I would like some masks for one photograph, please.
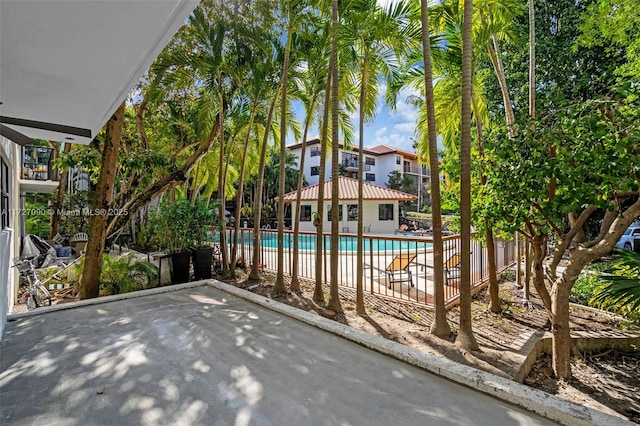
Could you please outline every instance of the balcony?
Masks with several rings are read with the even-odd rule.
[[[412,167],[404,165],[403,172],[406,173],[410,174],[421,175],[420,174],[425,177],[430,175],[430,170],[426,166],[418,167]]]
[[[356,158],[346,158],[348,159],[343,159],[342,164],[346,169],[348,171],[358,171],[358,159]],[[364,167],[363,171],[366,172],[371,170],[371,165],[365,164],[362,166]]]
[[[22,165],[20,173],[20,190],[23,192],[47,193],[55,191],[59,185],[59,173],[53,166],[53,148],[42,146],[24,146],[22,149]]]

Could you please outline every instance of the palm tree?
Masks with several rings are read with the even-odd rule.
[[[327,33],[326,29],[322,31],[316,26],[314,32],[314,44],[305,37],[296,38],[298,49],[303,52],[306,65],[306,69],[296,80],[296,88],[297,96],[302,102],[305,109],[305,117],[304,121],[301,152],[300,156],[298,181],[296,195],[295,209],[293,213],[294,223],[293,243],[292,254],[294,259],[293,264],[291,282],[291,291],[300,292],[300,285],[298,277],[299,264],[298,260],[301,201],[301,191],[303,186],[306,151],[307,146],[306,142],[309,128],[313,122],[317,110],[318,100],[326,83],[326,79],[324,71],[327,67],[326,61]]]
[[[383,10],[378,6],[376,0],[362,0],[351,4],[350,12],[345,15],[345,25],[344,38],[352,44],[357,68],[353,73],[359,87],[359,107],[358,184],[357,274],[356,295],[356,313],[365,314],[363,287],[364,267],[363,224],[364,138],[364,124],[372,119],[376,111],[376,102],[379,92],[378,74],[390,77],[398,70],[397,56],[393,49],[400,50],[398,41],[406,42],[411,39],[402,30],[410,27],[400,25],[409,13],[409,8],[405,2],[396,3],[393,7]]]
[[[332,0],[332,24],[331,37],[332,41],[331,56],[333,60],[330,64],[329,72],[332,77],[331,87],[332,135],[332,185],[331,189],[332,195],[331,227],[330,274],[330,292],[327,307],[338,313],[343,312],[338,293],[339,241],[339,144],[339,95],[338,91],[339,85],[338,44],[339,29],[338,10],[338,0]]]
[[[471,156],[471,110],[472,52],[472,21],[473,11],[472,0],[464,0],[464,14],[462,46],[462,95],[461,118],[460,167],[460,211],[461,265],[460,294],[460,316],[459,331],[456,340],[456,345],[468,350],[478,350],[479,348],[472,331],[471,312],[470,258],[471,254],[471,196],[470,164]]]
[[[427,110],[428,136],[428,147],[430,170],[430,181],[432,216],[433,242],[434,276],[434,295],[435,317],[430,329],[431,333],[439,337],[445,337],[451,334],[451,330],[447,321],[444,296],[444,263],[442,233],[441,207],[439,169],[436,137],[437,133],[434,103],[432,69],[427,0],[420,0],[421,15],[425,89],[425,102]]]
[[[292,0],[289,0],[285,2],[284,8],[285,22],[287,30],[285,44],[281,90],[280,96],[281,100],[280,111],[281,124],[280,125],[280,151],[279,174],[278,209],[278,230],[277,239],[278,243],[277,260],[277,275],[273,291],[274,295],[282,294],[287,290],[284,281],[284,223],[285,203],[284,199],[285,189],[285,166],[286,146],[288,89],[288,79],[291,45],[291,41],[294,28],[293,18],[296,14],[293,9]]]

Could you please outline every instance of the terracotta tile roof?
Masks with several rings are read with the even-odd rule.
[[[403,192],[367,183],[363,183],[363,200],[386,200],[415,201],[417,196]],[[342,200],[358,200],[358,180],[351,178],[341,176],[339,179],[339,198]],[[314,201],[318,199],[318,195],[319,183],[302,189],[301,194],[301,200],[306,201]],[[324,185],[324,200],[331,200],[331,186],[332,180],[327,180]],[[296,200],[296,190],[284,195],[285,203],[290,203]]]

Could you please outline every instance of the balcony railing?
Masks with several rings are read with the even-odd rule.
[[[24,146],[22,149],[22,158],[21,179],[28,180],[37,180],[42,181],[55,180],[59,180],[59,173],[53,166],[53,149],[49,147],[39,146]]]
[[[421,171],[421,167],[414,167],[404,166],[404,173],[416,174],[417,175],[422,174],[422,176],[429,176],[430,172],[428,168],[423,166]]]
[[[345,159],[342,161],[342,165],[348,169],[358,169],[358,160],[356,159]],[[364,164],[363,166],[364,168],[365,173],[366,172],[371,170],[371,165],[367,164]]]

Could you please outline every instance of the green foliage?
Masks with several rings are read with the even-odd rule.
[[[603,275],[601,278],[601,283],[590,301],[591,303],[620,314],[631,319],[640,324],[640,255],[633,252],[620,250],[618,253],[619,258],[613,262],[612,266],[611,275]]]
[[[565,226],[567,213],[581,211],[591,203],[604,210],[611,208],[611,200],[615,198],[615,194],[637,191],[640,172],[638,165],[637,135],[640,131],[640,98],[637,88],[620,88],[610,92],[610,98],[601,98],[568,104],[558,110],[549,113],[522,129],[514,141],[509,139],[503,130],[492,133],[492,146],[485,161],[479,165],[487,177],[487,184],[482,189],[482,202],[477,204],[477,215],[489,220],[490,225],[511,235],[526,218],[545,225],[540,227],[541,232],[551,232],[550,222],[561,229]],[[556,188],[553,197],[549,197],[549,186],[551,177],[555,178]],[[609,114],[615,111],[612,119]],[[552,148],[555,155],[549,154]]]
[[[155,287],[157,285],[158,267],[147,261],[137,259],[132,255],[127,254],[117,257],[112,257],[106,254],[103,257],[103,264],[101,276],[100,291],[101,295],[108,295],[124,293]]]
[[[60,228],[60,234],[65,235],[72,235],[79,232],[88,232],[89,222],[90,215],[86,214],[88,209],[90,209],[93,203],[94,192],[90,191],[79,191],[75,193],[66,195],[63,204],[63,211],[66,213],[61,217]]]
[[[512,282],[516,281],[516,271],[512,269],[504,270],[501,274],[501,278],[503,281],[507,281]]]
[[[50,224],[50,216],[48,213],[48,207],[45,203],[39,202],[31,202],[27,200],[25,203],[25,217],[24,217],[27,234],[33,234],[45,238],[49,238]]]
[[[104,296],[124,293],[156,287],[158,283],[157,279],[159,271],[157,266],[150,262],[138,259],[131,254],[113,257],[107,254],[103,254],[103,262],[100,283],[100,295]],[[75,268],[75,274],[78,278],[82,276],[84,267],[84,257]]]
[[[582,33],[578,39],[576,49],[598,47],[604,49],[607,54],[613,56],[624,54],[626,60],[615,69],[616,74],[622,77],[629,76],[637,79],[640,74],[640,38],[637,34],[640,30],[640,9],[636,0],[599,0],[590,3],[583,15],[580,29]]]
[[[208,205],[205,199],[196,199],[193,205],[184,197],[172,202],[164,202],[155,210],[150,212],[148,219],[141,224],[142,239],[139,235],[139,243],[144,246],[161,248],[170,252],[179,252],[190,248],[203,246],[209,239],[209,231],[216,228],[220,229],[221,224],[218,218],[218,202],[212,203]]]
[[[417,188],[416,181],[410,175],[402,173],[396,170],[390,172],[388,178],[389,179],[386,185],[388,188],[404,192],[411,194],[417,194]],[[399,204],[402,209],[408,210],[412,206],[413,202],[400,202]]]
[[[590,265],[583,273],[573,286],[570,296],[570,301],[580,304],[610,311],[622,316],[635,323],[640,325],[640,266],[640,256],[632,252],[624,251],[617,252],[618,259],[613,262],[602,262]]]

